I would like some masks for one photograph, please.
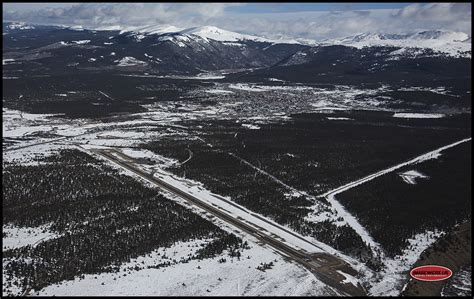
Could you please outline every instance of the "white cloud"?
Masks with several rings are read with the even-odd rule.
[[[180,19],[185,22],[194,19],[204,22],[209,18],[221,16],[227,6],[241,5],[230,3],[197,3],[193,4],[189,3],[186,4],[172,3],[84,3],[65,8],[44,8],[34,11],[11,11],[5,10],[3,15],[4,19],[25,21],[48,24],[77,24],[89,26],[108,25],[115,24],[129,25],[162,24],[172,22],[180,22]]]
[[[364,32],[404,33],[421,30],[443,29],[461,31],[471,35],[471,3],[441,3],[413,4],[401,9],[386,9],[355,11],[309,12],[275,13],[230,13],[225,9],[231,5],[245,5],[234,3],[184,3],[85,3],[63,8],[46,8],[34,11],[26,11],[9,12],[4,10],[4,19],[24,21],[38,23],[92,26],[131,25],[170,24],[181,27],[187,27],[211,25],[238,32],[275,37],[281,36],[320,39],[346,36]]]
[[[396,11],[392,15],[392,21],[398,26],[402,26],[403,23],[405,27],[413,27],[417,28],[426,27],[426,29],[432,29],[436,26],[443,29],[448,29],[456,31],[461,31],[471,35],[471,3],[430,3],[428,4],[413,4]]]

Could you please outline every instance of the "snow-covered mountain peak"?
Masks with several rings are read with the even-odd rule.
[[[264,42],[265,41],[269,41],[264,38],[256,36],[243,34],[226,30],[213,26],[204,26],[200,27],[195,27],[184,30],[180,32],[184,34],[199,36],[205,39],[210,39],[218,41],[230,41],[249,40],[260,41]]]
[[[199,27],[195,27],[187,29],[186,31],[190,33],[197,34],[206,34],[225,35],[235,35],[235,32],[231,32],[214,26],[203,26]]]
[[[147,25],[149,26],[135,27],[120,27],[121,33],[131,33],[141,35],[162,35],[171,34],[188,37],[196,36],[208,40],[212,40],[226,42],[250,41],[261,42],[276,43],[280,44],[284,43],[289,44],[313,44],[316,42],[307,40],[303,41],[292,39],[286,39],[282,38],[278,39],[270,39],[258,36],[239,33],[223,29],[213,26],[208,26],[194,27],[185,29],[170,25]],[[117,26],[112,29],[117,29]]]
[[[451,31],[443,30],[432,30],[428,31],[422,31],[411,34],[394,34],[372,33],[362,33],[352,36],[347,37],[337,40],[332,40],[333,42],[341,44],[346,44],[364,42],[370,43],[371,42],[386,41],[386,42],[394,40],[404,41],[417,40],[436,40],[440,42],[462,42],[468,39],[469,37],[466,33],[460,32]]]
[[[447,42],[462,42],[466,41],[469,37],[470,36],[463,32],[459,32],[440,30],[433,30],[431,31],[424,31],[416,33],[411,36],[411,39],[424,40],[430,39],[432,40],[434,39]]]
[[[14,22],[10,24],[6,27],[9,29],[25,30],[34,29],[35,27],[27,24],[23,22]]]
[[[213,39],[211,40],[230,42],[247,41],[264,42],[276,44],[315,44],[315,41],[290,39],[281,37],[276,39],[272,39],[254,35],[244,34],[239,33],[222,29],[214,26],[204,26],[200,27],[196,27],[183,30],[181,33],[185,34],[198,36],[205,39]]]
[[[357,42],[371,40],[383,40],[387,39],[385,36],[385,35],[378,33],[360,33],[362,34],[354,35],[356,36],[350,38],[352,41]]]
[[[458,56],[459,55],[466,56],[462,53],[470,52],[471,50],[470,38],[466,33],[444,30],[432,30],[428,31],[422,31],[410,34],[393,34],[371,33],[363,33],[348,37],[326,41],[325,44],[333,44],[351,46],[358,48],[377,46],[389,46],[405,48],[427,48],[450,55]]]

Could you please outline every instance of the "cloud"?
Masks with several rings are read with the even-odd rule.
[[[428,4],[413,4],[405,7],[393,13],[392,18],[403,22],[407,22],[411,25],[424,25],[429,27],[434,23],[441,27],[446,27],[453,30],[463,31],[470,34],[471,30],[471,3],[432,3]]]
[[[17,20],[35,23],[50,24],[79,25],[94,27],[117,25],[129,25],[134,26],[156,24],[170,24],[181,27],[189,27],[211,25],[238,32],[273,37],[300,37],[320,40],[321,39],[348,36],[364,32],[405,33],[421,30],[443,29],[461,31],[471,35],[471,3],[437,3],[413,4],[400,9],[348,10],[292,12],[262,13],[253,13],[231,12],[227,9],[231,6],[246,4],[230,3],[119,3],[84,3],[62,8],[45,8],[33,11],[12,11],[4,10],[4,20]]]
[[[270,37],[278,37],[279,35],[285,37],[299,37],[319,40],[328,38],[343,37],[364,32],[372,32],[376,30],[384,31],[382,27],[383,20],[389,18],[391,11],[383,11],[379,10],[369,11],[362,11],[312,12],[284,13],[272,14],[259,14],[258,18],[252,15],[236,15],[228,18],[224,21],[218,20],[213,20],[221,27],[237,28],[241,31],[247,33],[261,34]],[[385,28],[390,31],[393,28]]]
[[[226,7],[240,5],[235,3],[187,3],[183,4],[175,3],[85,3],[66,8],[45,8],[34,11],[4,11],[3,18],[9,20],[15,20],[47,24],[62,24],[66,25],[70,24],[90,26],[111,25],[132,25],[161,24],[173,22],[180,22],[184,23],[190,20],[197,20],[203,22],[210,18],[215,17],[222,16]]]
[[[236,26],[243,30],[250,32],[258,30],[269,35],[276,34],[316,39],[343,37],[366,32],[393,33],[411,33],[424,30],[447,30],[460,31],[471,35],[471,4],[445,3],[430,3],[426,4],[413,4],[401,9],[385,9],[320,12],[281,13],[275,14],[260,14],[258,20],[252,19],[250,15],[230,17],[222,25]],[[242,18],[246,18],[246,22],[240,22]]]
[[[456,19],[460,17],[463,18],[470,15],[471,5],[470,3],[431,3],[429,4],[413,4],[405,7],[394,13],[393,16],[400,17],[405,19],[418,20],[430,20],[447,21],[451,21]],[[466,12],[470,12],[467,15]]]

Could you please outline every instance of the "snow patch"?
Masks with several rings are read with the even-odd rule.
[[[394,113],[393,117],[398,118],[442,118],[446,116],[443,114],[439,114],[421,113]]]
[[[71,41],[71,43],[79,45],[82,45],[87,44],[91,42],[91,40],[80,40],[76,41]]]
[[[227,90],[218,89],[214,89],[212,90],[208,90],[204,91],[207,93],[214,94],[233,94],[234,92]]]
[[[246,128],[249,129],[255,129],[253,130],[257,129],[260,129],[260,127],[256,125],[250,124],[241,124],[241,126]]]
[[[369,296],[398,296],[403,288],[403,283],[406,281],[407,273],[419,258],[422,252],[430,246],[440,237],[444,234],[444,232],[435,230],[417,234],[412,238],[408,240],[409,245],[403,250],[401,255],[396,256],[393,258],[388,258],[384,260],[385,268],[378,274],[379,280],[373,284],[369,291]]]
[[[268,295],[302,295],[313,296],[336,295],[331,289],[315,278],[313,274],[305,269],[294,264],[285,262],[278,254],[269,249],[257,245],[243,251],[243,256],[239,259],[230,257],[225,253],[213,258],[198,260],[192,260],[187,263],[179,263],[157,269],[147,269],[146,266],[156,264],[173,259],[178,260],[194,252],[210,241],[208,240],[191,240],[186,242],[178,242],[169,248],[159,248],[147,255],[136,258],[122,265],[121,269],[128,271],[124,277],[123,272],[115,273],[88,274],[82,279],[76,278],[70,281],[64,281],[60,284],[54,284],[46,287],[34,294],[44,296],[104,295],[135,296],[245,296]],[[262,262],[273,262],[274,266],[265,272],[255,269]],[[224,264],[217,261],[223,258],[227,259]],[[164,255],[169,258],[163,260]]]
[[[219,41],[235,42],[248,40],[260,42],[276,43],[299,44],[301,43],[293,39],[287,40],[281,39],[277,40],[271,39],[250,35],[229,31],[212,26],[204,26],[200,27],[196,27],[187,29],[180,31],[181,34],[193,35],[198,36],[206,40],[209,39]]]
[[[326,119],[331,120],[352,120],[354,119],[343,117],[326,117]]]
[[[423,31],[410,34],[391,34],[369,33],[364,33],[353,36],[340,39],[329,40],[324,44],[337,44],[355,47],[359,49],[365,47],[382,46],[401,47],[403,50],[391,54],[395,56],[407,53],[407,49],[411,50],[417,48],[426,49],[430,49],[436,52],[443,53],[451,56],[460,57],[470,57],[471,43],[467,34],[463,32],[457,32],[445,30],[434,30],[430,31]],[[415,51],[410,56],[414,54],[416,56],[420,54]]]
[[[359,280],[351,275],[348,274],[340,270],[337,270],[337,272],[345,277],[345,279],[341,282],[344,283],[350,283],[357,287],[359,283]]]
[[[2,65],[6,65],[11,64],[15,62],[15,59],[2,59]]]
[[[119,60],[115,60],[114,62],[119,63],[116,65],[121,66],[129,66],[142,65],[146,65],[147,63],[143,61],[137,59],[133,57],[127,56]]]
[[[24,30],[28,30],[35,29],[35,27],[22,22],[16,22],[11,24],[10,24],[6,27],[9,29]]]
[[[50,231],[50,225],[44,225],[37,227],[20,227],[12,225],[3,225],[3,233],[2,244],[3,251],[10,249],[18,248],[23,247],[29,245],[33,247],[42,242],[51,239],[56,238],[60,236],[55,233]]]
[[[411,170],[399,174],[399,175],[403,180],[405,182],[408,184],[412,184],[412,185],[416,184],[416,179],[421,178],[429,178],[429,177],[415,170]]]

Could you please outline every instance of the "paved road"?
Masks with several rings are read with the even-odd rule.
[[[377,172],[334,189],[318,196],[319,197],[324,197],[338,213],[338,214],[344,218],[359,235],[363,241],[370,245],[372,248],[377,249],[375,252],[379,257],[384,258],[384,251],[379,243],[375,241],[365,227],[360,224],[357,218],[347,211],[343,205],[336,199],[336,195],[341,193],[377,178],[381,176],[395,171],[405,166],[421,162],[434,156],[447,149],[454,147],[463,143],[471,141],[471,136],[458,141],[425,153],[409,160],[383,170]]]
[[[114,101],[116,100],[112,98],[112,97],[105,93],[101,91],[98,92],[100,93],[109,99],[113,101]]]
[[[469,137],[447,145],[426,153],[420,155],[414,158],[391,167],[377,172],[352,182],[351,182],[318,196],[319,197],[327,197],[330,195],[335,195],[343,192],[347,190],[374,179],[385,174],[392,172],[398,169],[408,165],[417,163],[426,160],[435,155],[436,155],[445,150],[458,145],[473,140]]]
[[[58,138],[45,141],[32,144],[28,144],[23,146],[14,147],[3,149],[4,152],[12,151],[21,149],[26,148],[43,144],[45,144],[58,141],[64,140],[68,138],[69,137],[60,137],[62,138]]]
[[[133,158],[112,149],[97,149],[92,151],[104,157],[110,161],[130,171],[163,189],[180,197],[220,219],[245,232],[253,236],[263,243],[268,244],[278,252],[284,256],[302,265],[311,271],[318,279],[342,293],[346,295],[366,295],[365,290],[361,287],[357,287],[349,283],[342,283],[344,276],[338,273],[337,270],[343,271],[349,274],[355,274],[355,270],[352,269],[349,264],[334,256],[327,253],[310,253],[298,250],[272,237],[261,232],[256,228],[236,218],[188,193],[185,192],[152,175],[133,165]],[[120,154],[120,158],[113,154]]]
[[[44,144],[53,143],[53,142],[62,141],[75,138],[86,135],[91,134],[96,132],[86,132],[77,135],[67,136],[57,138],[31,144],[24,145],[22,146],[14,147],[3,149],[4,152],[13,151],[26,148]]]

